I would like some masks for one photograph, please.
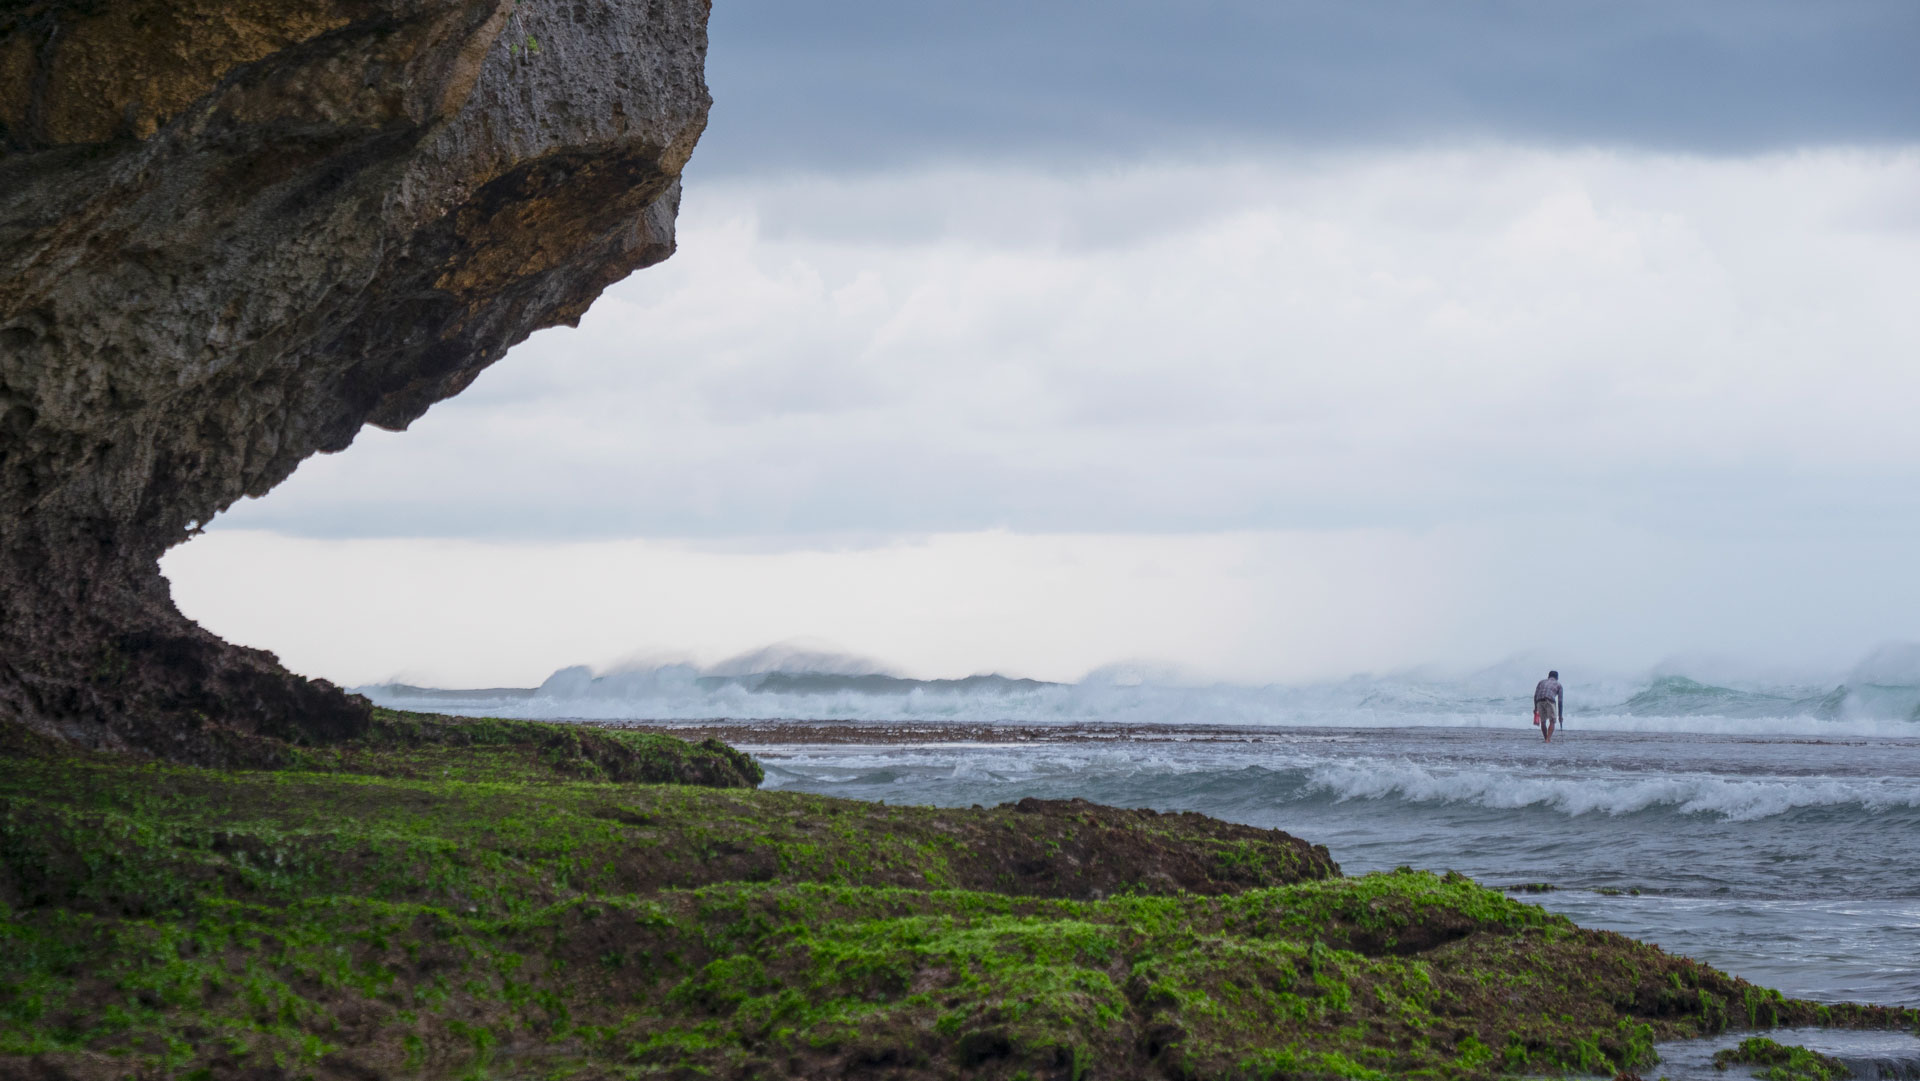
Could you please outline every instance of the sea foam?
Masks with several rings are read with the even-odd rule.
[[[1531,687],[1525,673],[1490,670],[1456,679],[1357,676],[1347,680],[1303,685],[1205,685],[1092,678],[1076,683],[1053,683],[991,675],[952,680],[916,680],[876,672],[703,670],[686,664],[594,673],[584,668],[561,669],[537,688],[449,691],[390,684],[358,688],[379,704],[404,709],[555,720],[750,721],[893,721],[1056,725],[1097,724],[1332,727],[1507,727],[1528,722]],[[1822,737],[1920,736],[1920,683],[1845,681],[1799,686],[1710,684],[1670,673],[1637,679],[1569,679],[1568,725],[1574,730]],[[1870,678],[1905,677],[1882,651],[1854,675]]]
[[[1417,803],[1469,804],[1501,811],[1537,807],[1577,816],[1596,813],[1617,816],[1658,809],[1689,815],[1713,814],[1737,821],[1757,820],[1808,807],[1844,807],[1869,811],[1920,807],[1920,786],[1908,780],[1789,778],[1737,779],[1705,775],[1635,775],[1596,773],[1568,775],[1538,775],[1506,769],[1435,769],[1410,761],[1361,761],[1322,765],[1312,770],[1307,789],[1326,793],[1337,800],[1396,799]]]

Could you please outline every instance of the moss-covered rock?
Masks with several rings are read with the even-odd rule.
[[[376,1077],[409,1076],[1072,1078],[1482,1077],[1510,1071],[1608,1070],[1647,1064],[1652,1040],[1768,1023],[1914,1023],[1912,1013],[1809,1006],[1611,933],[1594,932],[1458,876],[1410,872],[1342,878],[1323,852],[1285,835],[1203,819],[1044,801],[977,810],[893,807],[802,794],[611,781],[624,766],[584,744],[546,753],[555,728],[391,717],[357,746],[303,755],[299,770],[227,772],[24,748],[0,770],[0,1076]]]
[[[1718,1051],[1712,1060],[1716,1069],[1725,1070],[1734,1065],[1745,1065],[1761,1067],[1754,1075],[1766,1081],[1840,1081],[1851,1076],[1851,1071],[1840,1061],[1796,1045],[1783,1045],[1763,1036],[1745,1038],[1738,1046]]]
[[[435,770],[471,777],[492,765],[502,778],[522,781],[546,771],[559,778],[731,788],[756,788],[765,777],[762,768],[748,755],[713,737],[694,743],[663,734],[548,723],[487,718],[466,719],[375,708],[367,734],[351,742],[294,750],[282,765],[308,769],[329,769],[397,776],[431,776]]]

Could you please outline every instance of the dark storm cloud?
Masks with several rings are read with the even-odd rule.
[[[696,167],[715,173],[788,166],[861,168],[928,158],[1098,156],[1260,143],[1359,146],[1480,138],[1726,153],[1845,143],[1912,142],[1920,131],[1920,3],[1908,0],[1762,0],[1509,2],[1417,0],[1113,0],[1097,4],[1017,0],[825,0],[719,0],[714,11],[709,74],[717,103]]]

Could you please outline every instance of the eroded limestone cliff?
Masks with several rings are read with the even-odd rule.
[[[0,0],[0,638],[0,719],[83,742],[215,761],[252,735],[314,740],[353,734],[366,723],[365,701],[286,672],[270,654],[224,643],[177,613],[157,566],[160,555],[241,496],[265,494],[310,454],[344,449],[364,423],[401,429],[540,327],[575,321],[608,283],[671,254],[680,175],[706,122],[704,0]]]

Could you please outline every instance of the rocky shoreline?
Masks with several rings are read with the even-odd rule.
[[[1534,1072],[1608,1073],[1650,1066],[1655,1041],[1778,1025],[1915,1026],[1916,1011],[1804,1003],[1610,932],[1596,932],[1457,875],[1410,870],[1346,877],[1324,849],[1288,835],[1209,819],[1035,799],[993,808],[904,807],[757,789],[758,767],[728,747],[653,734],[376,712],[368,735],[333,747],[287,746],[269,769],[225,770],[166,764],[30,738],[9,743],[0,795],[0,1078],[734,1077],[1057,1078],[1487,1077]]]

